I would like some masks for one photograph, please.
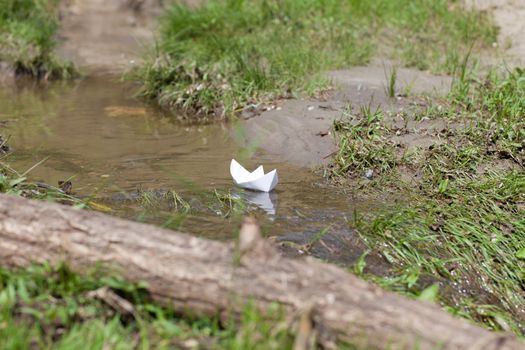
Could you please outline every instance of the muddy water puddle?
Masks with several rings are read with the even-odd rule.
[[[8,138],[13,152],[4,161],[20,173],[45,160],[30,172],[29,179],[56,185],[59,180],[72,179],[74,192],[81,196],[94,196],[95,200],[110,208],[114,215],[163,225],[202,236],[218,239],[233,238],[241,216],[230,200],[240,197],[244,198],[243,203],[261,219],[265,233],[281,242],[283,237],[299,247],[320,237],[318,233],[329,227],[327,237],[334,233],[332,240],[317,249],[316,255],[351,262],[361,253],[360,244],[349,228],[353,211],[365,206],[321,184],[323,180],[309,170],[276,162],[269,156],[255,150],[240,147],[243,132],[241,127],[220,123],[205,125],[190,125],[132,98],[134,86],[104,78],[91,78],[72,83],[56,83],[39,86],[22,85],[0,88],[0,134]],[[240,192],[233,188],[229,172],[230,158],[242,159],[249,167],[262,163],[269,169],[278,168],[281,183],[271,195]],[[183,208],[183,204],[190,206],[190,211]],[[218,199],[230,192],[230,197]]]

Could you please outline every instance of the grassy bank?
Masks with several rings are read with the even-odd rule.
[[[349,114],[334,126],[339,142],[339,151],[331,165],[330,174],[335,181],[373,195],[387,192],[387,198],[398,199],[398,204],[380,213],[366,214],[356,220],[355,226],[371,251],[381,255],[391,264],[392,272],[388,277],[367,276],[389,289],[409,294],[435,283],[440,283],[439,300],[451,312],[472,319],[493,329],[512,331],[521,336],[525,335],[525,294],[524,289],[525,267],[525,109],[525,71],[517,69],[513,71],[493,72],[480,78],[462,71],[449,96],[443,100],[427,100],[426,106],[402,114],[403,123],[395,123],[394,117],[383,111],[362,110],[358,115]],[[371,170],[376,176],[371,180],[365,180],[363,174]],[[419,138],[425,140],[422,146],[405,141]]]
[[[495,30],[484,15],[466,10],[457,3],[441,0],[406,0],[393,2],[388,0],[361,1],[313,0],[257,0],[253,1],[235,0],[212,0],[195,9],[174,4],[161,20],[160,35],[156,53],[136,74],[142,85],[142,96],[156,100],[163,106],[182,109],[188,112],[222,116],[242,109],[247,104],[304,93],[311,94],[327,87],[327,81],[320,76],[323,71],[367,63],[377,53],[400,62],[404,65],[448,74],[458,61],[458,57],[472,47],[478,49],[495,41]]]
[[[265,316],[248,305],[237,324],[219,324],[218,319],[183,319],[171,311],[156,304],[149,299],[143,286],[126,282],[110,273],[96,270],[82,275],[75,274],[65,266],[52,267],[39,265],[16,271],[10,271],[0,268],[0,345],[2,349],[27,349],[31,348],[46,349],[200,349],[292,349],[293,336],[278,309],[270,310]]]
[[[41,79],[68,78],[75,74],[75,70],[71,64],[60,62],[52,52],[56,43],[54,37],[58,28],[58,0],[0,0],[0,63],[4,62],[19,75],[30,75]]]

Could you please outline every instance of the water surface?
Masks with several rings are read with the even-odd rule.
[[[13,153],[4,161],[21,173],[44,159],[47,159],[30,172],[30,179],[56,185],[59,180],[72,179],[75,193],[82,196],[94,195],[113,209],[114,214],[133,219],[150,221],[162,225],[166,219],[165,211],[156,218],[155,209],[144,215],[144,207],[138,204],[136,196],[127,196],[139,190],[157,192],[172,190],[184,198],[210,198],[215,190],[225,193],[234,191],[229,173],[230,158],[241,159],[249,168],[263,163],[267,171],[275,168],[279,170],[280,183],[272,196],[249,194],[248,199],[263,208],[256,213],[264,223],[264,232],[269,235],[287,235],[301,242],[301,237],[311,237],[328,225],[353,242],[352,232],[347,227],[352,212],[361,206],[351,198],[323,185],[323,179],[304,168],[299,168],[278,162],[270,156],[254,149],[242,147],[242,126],[225,123],[216,123],[205,125],[192,125],[132,97],[136,88],[132,85],[101,77],[70,83],[54,83],[43,85],[20,84],[14,87],[0,88],[0,108],[1,134],[8,137]],[[178,229],[198,235],[220,239],[234,237],[239,218],[226,218],[210,210],[194,212],[176,225]]]

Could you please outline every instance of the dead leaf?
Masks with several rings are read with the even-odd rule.
[[[116,106],[109,106],[104,108],[104,110],[108,116],[113,117],[138,117],[145,116],[146,114],[146,109],[142,107],[138,107]]]

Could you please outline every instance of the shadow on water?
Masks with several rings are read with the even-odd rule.
[[[134,86],[104,78],[90,78],[82,81],[71,83],[54,83],[41,86],[27,86],[5,87],[0,89],[0,133],[8,137],[13,151],[7,161],[12,168],[24,171],[48,156],[46,161],[31,172],[30,179],[56,185],[59,180],[72,178],[75,193],[81,196],[92,196],[111,209],[113,215],[149,222],[216,239],[228,239],[233,237],[243,213],[250,209],[263,223],[263,230],[269,236],[276,236],[279,242],[288,241],[301,246],[314,243],[313,254],[324,259],[347,263],[353,263],[364,249],[349,227],[350,215],[356,210],[369,207],[370,203],[357,203],[351,198],[323,186],[322,180],[306,169],[275,162],[272,157],[255,150],[244,149],[236,139],[242,138],[242,130],[226,124],[191,125],[132,98]],[[262,163],[269,169],[278,168],[281,183],[273,194],[243,192],[233,188],[229,172],[229,162],[231,158],[241,159],[249,167]],[[316,235],[329,226],[330,230],[319,240]],[[243,202],[242,209],[236,210],[237,201]]]

